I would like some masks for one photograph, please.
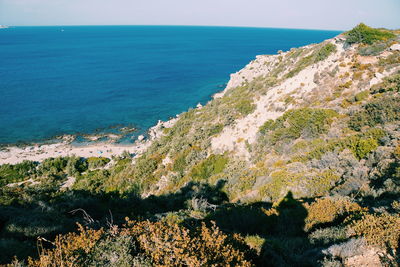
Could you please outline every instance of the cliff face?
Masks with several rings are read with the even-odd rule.
[[[275,85],[271,86],[254,100],[256,107],[255,111],[245,117],[238,120],[230,127],[226,127],[220,135],[211,140],[213,150],[217,152],[230,151],[248,158],[249,154],[245,147],[237,143],[237,139],[242,138],[250,144],[254,144],[257,138],[257,134],[260,126],[270,119],[276,119],[290,109],[305,107],[326,108],[332,108],[344,111],[340,105],[346,96],[353,95],[368,89],[373,85],[381,82],[383,78],[389,76],[397,71],[397,67],[379,72],[378,57],[368,56],[359,56],[355,47],[344,49],[345,43],[343,37],[336,37],[321,44],[299,48],[279,55],[267,56],[259,56],[242,70],[232,75],[224,94],[231,89],[264,77],[269,77],[271,73],[276,72],[276,78],[280,81]],[[317,50],[330,44],[335,49],[326,58],[297,70],[295,75],[288,75],[296,64],[301,65],[301,62]],[[369,69],[358,72],[354,67],[358,64]],[[383,53],[382,58],[389,56],[391,52]],[[336,91],[346,85],[340,94]],[[357,79],[352,78],[357,71]],[[277,70],[277,65],[283,68]],[[316,103],[318,101],[324,103]]]
[[[391,138],[393,149],[398,140],[394,136],[388,136],[387,125],[378,124],[376,129],[369,128],[357,129],[349,127],[349,121],[357,120],[353,115],[364,110],[367,103],[372,102],[386,101],[376,88],[385,87],[389,79],[396,79],[399,69],[399,51],[393,48],[396,41],[377,47],[372,47],[361,44],[349,45],[343,35],[321,43],[293,49],[278,55],[265,55],[259,56],[240,71],[232,75],[226,89],[217,95],[206,106],[183,113],[174,127],[164,129],[165,136],[158,140],[143,158],[157,153],[163,158],[154,173],[154,185],[146,184],[148,193],[160,193],[176,189],[194,178],[199,170],[199,179],[204,182],[214,182],[220,179],[226,180],[226,188],[233,199],[249,198],[273,200],[283,196],[290,189],[301,197],[324,195],[343,182],[344,169],[337,170],[326,166],[314,166],[316,161],[325,156],[336,157],[353,157],[358,165],[374,155],[374,151],[382,149],[380,141],[376,140],[379,144],[360,159],[350,147],[338,148],[323,148],[323,144],[331,142],[346,142],[346,139],[359,137],[367,131],[383,131],[386,138]],[[223,168],[202,174],[202,169],[211,156],[225,158]],[[302,175],[296,178],[297,182],[286,185],[280,181],[280,186],[276,188],[276,176],[283,171],[283,176]],[[307,184],[306,177],[313,177],[330,186],[319,184]],[[307,155],[317,149],[326,151],[316,158]],[[332,181],[322,181],[320,175],[331,175]],[[313,192],[309,187],[321,187],[325,190]],[[276,192],[264,191],[271,186]],[[392,95],[397,97],[397,93],[386,93]]]

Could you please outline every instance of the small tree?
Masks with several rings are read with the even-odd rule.
[[[350,44],[358,43],[369,44],[369,45],[374,43],[378,41],[385,41],[392,38],[396,37],[397,36],[388,31],[384,30],[375,29],[368,26],[363,23],[361,23],[348,32],[346,34],[346,42]]]

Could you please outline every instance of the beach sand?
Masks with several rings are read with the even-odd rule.
[[[172,127],[179,118],[174,118],[166,122],[160,121],[148,131],[149,138],[145,140],[144,136],[139,136],[137,140],[132,144],[121,144],[110,142],[100,142],[82,146],[77,146],[72,144],[73,139],[71,136],[67,136],[58,143],[52,144],[36,144],[23,147],[13,146],[5,147],[0,150],[0,165],[5,164],[16,164],[26,160],[41,162],[47,158],[64,157],[73,155],[86,158],[93,157],[105,157],[110,158],[113,156],[118,156],[126,151],[136,157],[142,154],[151,145],[154,140],[163,136],[163,129]]]
[[[22,162],[24,160],[36,161],[40,162],[47,158],[63,156],[62,157],[75,155],[81,157],[87,158],[92,157],[105,157],[109,158],[120,155],[125,151],[137,155],[143,153],[151,143],[151,140],[146,140],[148,141],[136,142],[132,145],[126,145],[107,143],[97,143],[92,145],[82,146],[74,146],[67,142],[55,143],[57,144],[42,145],[38,144],[21,148],[19,147],[9,147],[4,150],[0,151],[0,164],[14,164]]]

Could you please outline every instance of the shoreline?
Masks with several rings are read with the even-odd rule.
[[[17,147],[22,148],[30,146],[50,144],[54,144],[66,141],[70,143],[83,144],[93,142],[119,142],[125,139],[135,140],[140,135],[146,134],[147,131],[137,128],[132,124],[122,125],[121,123],[116,125],[110,125],[112,126],[98,128],[90,132],[84,132],[78,131],[71,133],[58,134],[52,136],[34,139],[28,139],[20,141],[12,142],[8,142],[0,143],[0,151],[5,148],[10,147]]]
[[[25,145],[5,145],[0,148],[0,165],[7,164],[18,164],[25,160],[40,162],[48,158],[72,156],[73,155],[85,158],[94,157],[105,157],[109,158],[120,155],[126,151],[136,157],[141,156],[153,142],[153,141],[163,136],[163,129],[172,127],[178,119],[180,115],[177,115],[166,122],[159,120],[158,123],[147,131],[148,139],[143,135],[139,135],[135,141],[131,144],[120,144],[111,139],[105,142],[96,142],[91,144],[81,145],[74,145],[74,137],[70,135],[62,136],[59,142],[51,143],[36,143]]]
[[[75,134],[67,134],[43,140],[38,142],[34,142],[7,144],[0,144],[0,165],[7,164],[17,164],[23,162],[24,160],[40,162],[48,158],[75,156],[86,158],[93,157],[105,157],[110,158],[114,156],[120,156],[123,152],[128,152],[136,158],[143,154],[154,141],[164,135],[163,128],[171,128],[178,120],[182,113],[178,114],[166,121],[159,120],[157,124],[151,127],[144,133],[138,135],[133,143],[118,143],[118,141],[124,137],[126,133],[136,132],[138,129],[130,125],[126,126],[120,125],[120,134],[110,133]],[[227,91],[233,87],[232,77],[240,71],[231,74],[228,83],[224,84],[222,90],[215,92],[205,104],[205,105],[214,100],[223,96]],[[188,109],[200,109],[204,106],[200,102],[195,106]],[[86,142],[80,142],[76,140],[80,137],[86,138]],[[104,137],[108,138],[103,141]]]
[[[158,120],[157,124],[151,127],[137,135],[132,143],[119,142],[130,134],[139,130],[130,124],[126,126],[122,125],[116,125],[120,128],[118,133],[109,132],[66,134],[38,141],[34,141],[23,143],[0,144],[0,165],[7,164],[15,165],[26,160],[37,162],[41,162],[48,158],[75,156],[86,158],[93,157],[105,157],[110,159],[114,156],[119,156],[125,152],[130,153],[135,159],[143,154],[154,141],[164,135],[163,129],[172,127],[178,120],[181,114],[188,111],[184,111],[165,121]],[[232,86],[227,82],[222,89],[211,95],[209,100],[205,104],[205,105],[217,98],[222,97]],[[200,102],[194,107],[189,107],[188,110],[193,109],[200,109],[204,106]],[[85,141],[77,141],[83,137]],[[117,128],[113,126],[104,129]]]
[[[114,156],[118,156],[125,152],[131,153],[135,159],[147,150],[154,141],[164,135],[163,128],[170,128],[176,123],[180,116],[180,113],[166,121],[159,120],[157,124],[149,128],[145,134],[138,135],[133,143],[129,144],[118,143],[118,141],[123,135],[108,133],[94,134],[86,134],[82,135],[88,142],[87,144],[78,145],[74,144],[77,137],[81,135],[65,135],[59,136],[39,142],[35,142],[18,144],[0,144],[0,165],[7,164],[18,164],[25,160],[40,162],[48,158],[72,156],[77,156],[85,158],[94,157],[105,157],[110,158]],[[225,95],[228,90],[236,86],[240,82],[235,78],[241,70],[230,74],[229,80],[222,89],[211,95],[206,104]],[[137,129],[131,126],[126,126],[121,128],[129,129],[129,131],[136,131]],[[199,103],[192,109],[200,109],[204,106]],[[105,136],[109,138],[105,141],[99,141]]]
[[[111,143],[99,143],[91,145],[81,146],[75,146],[68,142],[64,142],[53,144],[45,144],[41,145],[39,144],[28,146],[24,148],[12,146],[13,147],[7,147],[7,150],[0,151],[0,165],[5,164],[16,164],[26,160],[40,162],[48,158],[64,157],[73,155],[86,158],[93,157],[105,157],[110,158],[114,156],[120,155],[127,150],[131,154],[140,154],[144,152],[151,143],[152,141],[148,140],[144,142],[136,142],[132,145],[122,145]]]

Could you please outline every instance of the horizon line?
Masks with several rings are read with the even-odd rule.
[[[93,27],[100,26],[140,26],[171,27],[204,27],[237,28],[249,28],[272,29],[277,29],[300,30],[305,30],[328,31],[333,31],[342,32],[347,31],[342,29],[327,29],[307,28],[303,28],[281,27],[277,27],[255,26],[243,26],[221,25],[185,25],[175,24],[167,25],[159,24],[161,25],[155,24],[71,24],[61,25],[63,24],[58,25],[54,24],[54,25],[12,25],[0,24],[1,25],[9,27],[75,27],[84,26],[88,27],[93,26]]]

